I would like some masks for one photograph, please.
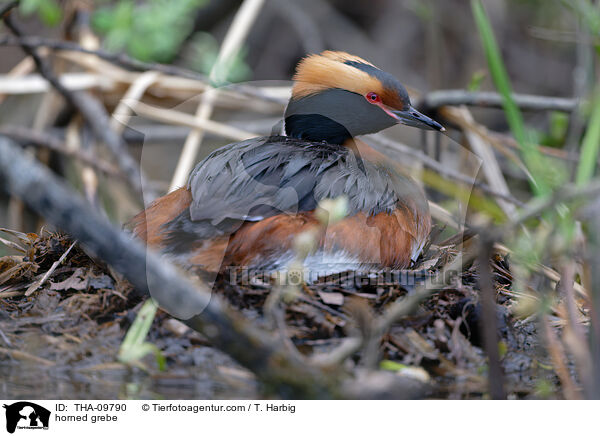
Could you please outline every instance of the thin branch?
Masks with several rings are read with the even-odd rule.
[[[574,289],[574,283],[576,268],[576,264],[572,257],[564,259],[564,263],[561,269],[561,277],[560,281],[557,285],[557,290],[561,293],[565,308],[562,314],[567,322],[567,328],[565,328],[563,335],[563,341],[567,346],[574,358],[576,363],[576,368],[584,389],[590,399],[594,383],[593,365],[590,350],[586,343],[586,339],[585,330],[579,318],[578,311]],[[556,347],[564,354],[563,348],[552,330],[546,314],[542,320],[545,325],[548,345]],[[574,392],[572,379],[568,377],[567,385],[563,384],[565,392]],[[572,386],[567,386],[570,382]],[[558,368],[555,362],[555,367]]]
[[[194,128],[201,128],[207,132],[223,137],[235,140],[240,141],[256,137],[257,135],[223,123],[207,119],[202,120],[192,115],[186,113],[173,110],[156,107],[137,101],[123,102],[131,105],[136,114],[167,123]]]
[[[489,142],[493,146],[508,159],[521,169],[526,176],[530,179],[533,179],[528,169],[519,156],[512,150],[510,150],[499,141],[496,141],[494,137],[490,135],[488,129],[484,126],[474,121],[471,117],[467,117],[461,107],[457,107],[445,106],[440,109],[440,113],[449,120],[450,120],[462,128],[466,132],[472,132],[476,134],[484,140]]]
[[[41,48],[45,47],[54,50],[77,52],[93,55],[115,65],[134,71],[157,71],[167,75],[181,77],[208,83],[208,78],[204,75],[191,70],[171,65],[143,62],[130,57],[122,53],[114,53],[99,49],[87,49],[76,43],[67,41],[57,40],[35,36],[23,36],[17,37],[9,35],[0,35],[0,46],[20,46],[32,48]],[[257,98],[280,105],[285,104],[287,100],[269,95],[254,87],[240,84],[227,84],[227,88],[248,96]]]
[[[374,140],[373,148],[382,148],[382,152],[400,152],[405,156],[407,155],[418,160],[428,167],[437,172],[444,177],[455,180],[464,184],[475,187],[487,194],[519,206],[524,205],[521,201],[508,194],[501,193],[495,190],[488,185],[456,171],[421,152],[384,136],[380,134],[369,137]]]
[[[221,46],[216,60],[210,71],[209,80],[211,84],[220,85],[225,82],[229,71],[232,59],[237,55],[243,42],[248,34],[265,0],[244,0],[242,4],[236,13]],[[196,162],[196,158],[204,137],[204,130],[196,127],[191,130],[185,141],[170,184],[169,191],[173,191],[185,184],[193,167]],[[210,87],[203,95],[194,117],[201,122],[211,118],[215,101],[219,90]]]
[[[475,258],[475,252],[468,250],[458,254],[454,259],[437,274],[433,278],[429,278],[423,283],[418,286],[413,294],[395,302],[390,305],[379,319],[376,328],[380,335],[383,335],[391,326],[396,321],[414,312],[418,307],[420,303],[431,295],[436,291],[452,283],[462,271],[465,265]]]
[[[56,365],[56,362],[36,356],[24,351],[13,349],[9,349],[4,347],[0,347],[0,354],[4,354],[9,356],[17,360],[32,362],[39,365],[48,366],[52,366]]]
[[[549,146],[538,145],[538,150],[545,155],[557,159],[564,160],[570,162],[580,162],[580,155],[579,153],[558,148],[548,147]],[[488,132],[491,137],[495,140],[497,140],[501,143],[517,151],[520,147],[514,138],[506,134],[495,132]],[[598,160],[598,164],[600,164],[600,157]]]
[[[563,346],[555,333],[552,329],[548,315],[544,314],[542,317],[542,326],[551,360],[553,364],[553,368],[561,383],[565,399],[582,399],[576,388],[573,380],[566,365],[566,354]]]
[[[545,211],[555,206],[560,203],[586,197],[594,197],[600,194],[600,179],[596,179],[584,186],[578,186],[571,184],[567,185],[556,191],[551,196],[538,198],[532,200],[526,204],[524,208],[517,213],[514,219],[509,222],[504,228],[500,229],[500,234],[504,234],[511,229],[530,219],[538,217]]]
[[[131,115],[131,102],[137,102],[142,98],[148,88],[155,82],[159,75],[156,71],[148,71],[143,73],[131,84],[129,88],[120,100],[116,108],[114,109],[111,120],[111,126],[117,133],[121,134],[130,121]]]
[[[102,49],[87,49],[74,42],[58,40],[35,36],[22,36],[0,35],[0,46],[25,46],[34,49],[44,47],[54,50],[67,51],[71,51],[93,55],[116,65],[135,71],[147,71],[151,70],[160,72],[165,74],[187,78],[206,82],[207,78],[205,75],[189,70],[175,66],[157,63],[150,63],[137,60],[122,53],[109,52]]]
[[[78,109],[84,118],[91,127],[95,135],[105,143],[115,158],[119,166],[127,176],[130,185],[138,194],[144,194],[151,199],[155,196],[149,187],[142,191],[145,179],[138,164],[129,153],[123,139],[110,128],[110,119],[104,107],[90,95],[83,92],[72,92],[64,87],[53,71],[49,63],[38,54],[35,48],[22,44],[22,48],[34,61],[39,72],[65,99],[69,104]],[[4,21],[7,27],[17,36],[22,36],[23,32],[12,16],[12,14],[4,15]]]
[[[436,109],[443,106],[456,106],[461,105],[485,107],[502,108],[502,96],[495,92],[474,92],[462,90],[441,90],[431,92],[423,96],[416,104],[419,107],[424,110],[429,110]],[[570,112],[576,109],[578,105],[578,99],[567,98],[551,97],[523,94],[512,94],[517,105],[524,110],[555,110],[559,111]]]
[[[372,327],[372,338],[381,338],[390,328],[395,322],[411,314],[418,308],[420,303],[437,291],[452,283],[461,272],[466,264],[475,258],[475,253],[469,249],[464,252],[461,252],[434,277],[430,277],[416,287],[414,293],[392,303],[377,320]],[[351,338],[354,340],[348,341],[344,341],[336,348],[328,352],[330,358],[318,355],[314,357],[314,361],[321,364],[327,364],[343,362],[347,358],[354,354],[363,344],[363,338]]]
[[[587,206],[583,214],[583,218],[586,224],[586,232],[587,238],[586,245],[586,249],[584,254],[586,262],[584,273],[584,283],[588,285],[590,293],[591,306],[590,315],[591,324],[590,333],[588,341],[591,355],[593,368],[592,372],[593,376],[593,380],[587,391],[588,399],[600,399],[600,219],[598,218],[600,214],[600,191],[593,202]]]
[[[18,1],[13,1],[6,4],[0,8],[0,19],[4,19],[6,15],[12,11],[19,3]]]
[[[34,292],[42,286],[54,272],[58,266],[62,264],[68,255],[75,245],[77,241],[74,241],[65,252],[61,255],[59,259],[53,263],[46,273],[37,281],[31,284],[27,289],[24,294],[27,298]]]
[[[52,90],[52,85],[39,74],[26,74],[28,75],[6,76],[2,77],[0,81],[0,94],[9,95],[31,94],[42,93]],[[60,75],[59,80],[63,87],[73,92],[91,89],[105,92],[113,90],[116,86],[117,82],[110,78],[99,74],[79,73],[65,73]],[[35,68],[34,64],[30,57],[24,59],[31,60],[31,65]]]
[[[506,399],[503,383],[504,378],[500,360],[498,341],[498,327],[496,303],[496,293],[490,265],[490,260],[493,254],[493,240],[483,236],[480,241],[478,260],[479,283],[481,291],[481,298],[482,316],[481,331],[483,339],[485,352],[488,358],[488,381],[490,393],[492,399]]]
[[[495,154],[490,141],[468,129],[465,129],[464,134],[469,144],[471,149],[481,160],[481,164],[483,172],[490,186],[496,191],[510,197],[510,191]],[[498,203],[507,216],[512,216],[516,209],[515,204],[499,200]],[[463,106],[459,108],[455,108],[455,112],[459,113],[468,122],[475,123],[469,110]]]
[[[0,135],[5,135],[12,138],[18,142],[39,147],[43,147],[61,154],[78,160],[93,168],[110,176],[124,178],[124,175],[120,172],[110,163],[86,151],[67,148],[62,140],[50,134],[40,132],[36,132],[24,127],[16,126],[5,126],[0,128]]]

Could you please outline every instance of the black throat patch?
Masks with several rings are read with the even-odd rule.
[[[343,125],[321,114],[293,114],[285,117],[285,131],[287,136],[298,139],[309,141],[319,142],[323,141],[330,144],[336,144],[341,145],[352,136]]]

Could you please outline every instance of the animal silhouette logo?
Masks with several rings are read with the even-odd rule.
[[[4,404],[6,419],[6,428],[9,433],[14,433],[17,428],[22,429],[48,429],[50,416],[51,412],[45,408],[32,402],[21,401],[8,405]]]

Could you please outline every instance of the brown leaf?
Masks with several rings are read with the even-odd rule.
[[[77,268],[70,277],[63,281],[55,283],[51,283],[50,288],[52,290],[62,291],[67,290],[83,290],[88,288],[89,279],[86,274],[86,276],[82,277],[84,274],[84,268]]]
[[[1,258],[0,259],[0,280],[0,284],[3,284],[9,281],[23,277],[29,273],[37,270],[37,265],[32,262],[23,262],[19,256],[6,256]]]
[[[318,291],[319,296],[324,303],[327,304],[340,306],[344,304],[344,295],[338,292],[330,292]]]

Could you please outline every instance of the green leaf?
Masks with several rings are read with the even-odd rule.
[[[408,366],[400,363],[389,360],[382,360],[380,363],[380,369],[390,371],[399,371],[403,369],[408,368]]]
[[[118,355],[118,360],[124,363],[143,366],[139,361],[148,354],[154,353],[160,370],[166,369],[166,360],[158,348],[153,344],[145,342],[147,336],[155,316],[158,306],[152,299],[148,299],[141,307],[132,325],[128,331],[121,345]]]
[[[576,174],[576,184],[581,186],[586,184],[594,175],[597,164],[598,155],[600,148],[600,91],[598,91],[593,101],[592,110],[586,131],[582,143],[580,159]]]
[[[51,26],[56,26],[61,22],[62,18],[62,11],[59,5],[53,0],[44,0],[40,2],[39,9],[39,14],[42,20],[46,25]]]
[[[19,11],[25,16],[30,15],[37,11],[39,4],[40,0],[21,0],[20,4],[19,5]]]
[[[502,104],[507,121],[514,136],[519,145],[523,159],[533,178],[531,182],[532,188],[536,195],[546,195],[551,191],[549,183],[556,175],[551,173],[553,167],[540,152],[528,136],[520,110],[513,98],[511,85],[490,23],[480,0],[470,0],[474,16],[483,45],[489,69],[494,83],[502,98]]]
[[[125,50],[132,56],[143,61],[154,62],[171,62],[183,43],[193,30],[195,10],[207,0],[147,0],[143,1],[121,0],[115,4],[100,8],[93,14],[92,21],[94,28],[105,36],[104,45],[108,50],[116,51]]]
[[[567,113],[556,111],[550,112],[550,137],[555,141],[560,142],[564,142],[568,130],[569,122],[569,117]]]
[[[56,0],[22,0],[19,4],[19,11],[25,16],[37,13],[40,18],[46,25],[53,26],[59,24],[62,18],[62,11]]]
[[[473,91],[477,91],[480,89],[484,79],[486,78],[486,73],[483,71],[478,71],[474,72],[467,87],[468,91],[475,92]]]

